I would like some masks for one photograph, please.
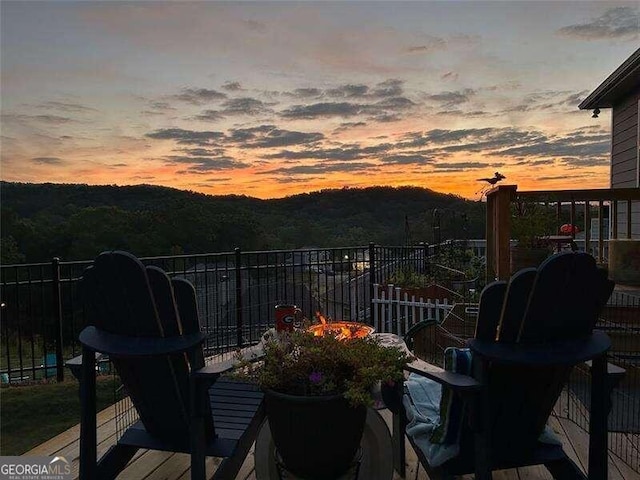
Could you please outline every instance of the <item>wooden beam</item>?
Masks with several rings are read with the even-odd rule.
[[[554,201],[568,202],[575,201],[584,201],[588,200],[595,201],[604,200],[602,201],[621,200],[640,200],[640,188],[634,187],[628,188],[600,189],[564,190],[517,191],[518,198],[524,198],[541,201],[550,197]]]
[[[503,185],[494,188],[487,192],[487,220],[486,224],[487,250],[487,281],[489,282],[497,279],[502,280],[507,280],[510,276],[510,206],[512,199],[516,196],[517,185]]]

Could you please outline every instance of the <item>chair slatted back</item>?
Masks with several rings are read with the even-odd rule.
[[[553,357],[553,342],[585,337],[591,333],[601,310],[613,290],[613,283],[606,278],[606,272],[597,268],[593,257],[585,253],[562,253],[549,258],[537,269],[525,269],[512,276],[504,293],[495,342],[549,344],[549,355]],[[573,368],[561,365],[545,367],[502,364],[494,360],[485,373],[491,402],[489,419],[492,430],[492,448],[498,452],[525,452],[535,445]],[[493,327],[495,320],[482,313],[484,292],[481,299],[477,331],[481,332]],[[486,296],[492,299],[490,310],[495,311],[495,298],[499,299],[500,289],[492,285],[487,288]],[[490,328],[479,324],[484,321],[491,322]]]
[[[103,253],[97,257],[92,267],[88,268],[83,275],[82,288],[88,324],[110,333],[134,337],[156,337],[165,338],[200,330],[195,303],[195,293],[192,286],[171,280],[160,268],[146,267],[134,256],[125,252],[115,251]],[[190,365],[187,357],[184,353],[151,358],[135,357],[112,358],[113,363],[148,433],[160,439],[174,441],[188,441],[190,422],[189,373],[191,368],[201,366],[203,359],[201,351],[195,358],[194,365]],[[174,290],[177,284],[180,298],[186,301],[179,309]],[[184,311],[187,326],[182,324],[180,309]]]

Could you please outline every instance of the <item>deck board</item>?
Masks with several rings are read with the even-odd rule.
[[[167,480],[185,480],[190,478],[190,456],[185,454],[144,450],[139,450],[118,477],[122,479]],[[585,471],[588,462],[588,434],[568,419],[553,416],[550,420],[550,425],[562,440],[568,455]],[[34,448],[24,455],[62,455],[72,462],[73,479],[78,479],[79,455],[79,424]],[[104,454],[116,441],[115,426],[115,408],[112,406],[98,413],[97,421],[98,455]],[[552,478],[543,466],[534,466],[524,468],[504,470],[494,473],[493,478],[497,480],[548,480]],[[634,471],[619,458],[609,454],[609,480],[640,480],[640,475]],[[407,441],[406,479],[429,480],[425,470],[418,465],[417,456]],[[235,480],[257,480],[255,474],[253,448],[242,466]],[[639,435],[612,433],[609,441],[622,442],[629,451],[637,450],[640,439]],[[221,460],[215,458],[207,458],[207,475],[212,476]],[[383,415],[389,424],[391,415]],[[395,473],[394,480],[400,480],[399,476]],[[465,476],[464,479],[469,479],[473,476]]]

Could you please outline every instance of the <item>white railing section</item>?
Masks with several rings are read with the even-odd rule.
[[[374,283],[372,303],[373,315],[373,325],[378,333],[392,333],[402,336],[415,324],[427,320],[433,320],[439,323],[443,321],[447,313],[453,308],[453,304],[449,304],[447,299],[425,299],[420,296],[417,300],[415,295],[410,296],[399,287],[393,285],[383,286]]]

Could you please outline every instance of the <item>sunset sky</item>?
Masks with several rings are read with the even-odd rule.
[[[268,198],[327,188],[414,185],[478,199],[479,179],[500,172],[521,189],[599,188],[609,186],[610,110],[594,119],[576,106],[638,47],[640,36],[640,8],[637,2],[325,2],[68,2],[1,2],[1,179],[9,181],[105,184],[155,184],[214,194],[239,194]]]

